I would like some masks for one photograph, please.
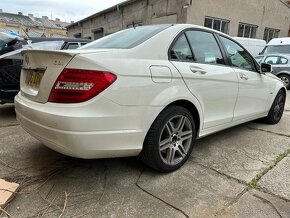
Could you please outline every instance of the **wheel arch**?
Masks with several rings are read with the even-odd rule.
[[[153,124],[160,114],[166,109],[171,106],[179,106],[183,107],[188,110],[193,117],[193,118],[195,122],[196,133],[196,137],[199,137],[199,133],[201,128],[202,128],[202,120],[203,118],[201,113],[199,112],[198,107],[195,106],[191,101],[183,99],[179,99],[172,102],[171,102],[160,111],[151,124],[149,128],[143,141],[144,144],[144,140],[145,140],[150,128],[151,128]]]
[[[276,76],[282,75],[286,75],[290,76],[290,72],[286,71],[282,71],[278,73],[277,72]]]
[[[279,90],[282,90],[284,92],[285,96],[287,95],[287,91],[285,87],[283,87]]]
[[[188,110],[191,114],[195,122],[196,132],[197,137],[200,130],[201,125],[201,118],[196,106],[191,102],[187,100],[177,100],[167,105],[167,107],[166,108],[174,105],[179,106],[181,106]]]

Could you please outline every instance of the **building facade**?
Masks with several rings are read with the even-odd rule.
[[[23,37],[27,38],[34,37],[67,37],[67,31],[66,26],[71,23],[62,22],[58,19],[54,20],[50,20],[47,16],[43,16],[40,18],[34,17],[33,14],[23,15],[20,11],[18,14],[6,13],[0,9],[0,31],[12,31],[18,34]]]
[[[236,36],[269,40],[275,37],[285,37],[289,35],[290,15],[290,8],[288,3],[283,0],[191,0],[129,0],[120,4],[95,14],[80,21],[72,24],[67,27],[69,37],[78,37],[96,39],[129,27],[141,25],[173,23],[189,23],[209,27],[226,33],[232,36]]]

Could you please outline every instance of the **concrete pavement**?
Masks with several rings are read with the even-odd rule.
[[[283,118],[279,124],[272,126],[253,122],[229,129],[197,141],[191,157],[182,169],[170,174],[160,174],[146,167],[136,158],[128,158],[97,160],[81,160],[67,157],[50,150],[29,135],[17,125],[13,105],[0,106],[0,178],[20,183],[22,187],[13,200],[5,209],[12,217],[85,217],[264,217],[290,217],[290,125],[290,95]],[[0,213],[0,217],[6,217],[5,213]]]

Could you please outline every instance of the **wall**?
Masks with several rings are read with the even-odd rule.
[[[89,37],[93,38],[94,34],[91,30],[97,29],[101,27],[104,28],[104,35],[110,34],[126,28],[134,23],[136,24],[140,23],[144,25],[160,23],[185,23],[187,18],[186,14],[187,12],[186,8],[183,7],[188,4],[189,0],[138,0],[124,6],[117,8],[117,6],[112,10],[110,12],[102,13],[92,18],[89,18],[84,21],[80,22],[68,27],[68,34],[71,38],[77,33],[82,33],[82,37]]]
[[[192,0],[192,5],[188,8],[187,17],[187,22],[190,23],[200,25],[204,25],[205,16],[220,18],[230,20],[230,27],[229,34],[232,36],[237,36],[239,22],[257,25],[258,27],[258,31],[256,37],[262,39],[264,34],[265,27],[279,29],[280,31],[279,37],[283,37],[288,36],[289,27],[290,21],[290,9],[284,4],[279,0],[211,0]]]

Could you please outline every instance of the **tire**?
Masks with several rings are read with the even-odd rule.
[[[285,85],[288,91],[290,88],[290,76],[286,74],[281,74],[283,75],[278,75],[278,77],[282,80]]]
[[[284,110],[286,98],[286,96],[283,90],[280,90],[275,98],[275,99],[268,114],[268,115],[264,120],[266,123],[271,124],[277,124],[281,120]]]
[[[192,116],[188,110],[180,106],[170,106],[162,111],[156,119],[149,130],[146,137],[144,141],[143,149],[140,155],[141,160],[147,165],[156,170],[160,172],[168,173],[176,170],[180,168],[188,159],[192,151],[194,143],[196,136],[196,129],[194,120]]]

